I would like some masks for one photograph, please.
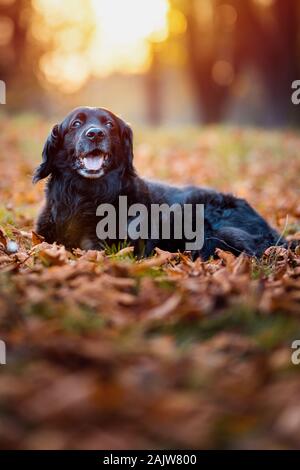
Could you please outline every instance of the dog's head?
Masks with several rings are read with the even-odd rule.
[[[46,177],[52,173],[71,172],[81,176],[82,178],[97,179],[104,176],[114,169],[119,168],[123,170],[123,174],[134,175],[133,158],[133,138],[131,128],[121,119],[106,109],[100,108],[80,107],[70,112],[61,123],[54,126],[44,146],[41,165],[36,169],[33,179],[34,183]]]

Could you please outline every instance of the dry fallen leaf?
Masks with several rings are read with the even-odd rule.
[[[32,231],[32,236],[31,234],[32,242],[33,246],[35,246],[43,242],[44,241],[45,241],[44,237],[43,237],[35,232],[36,231]]]
[[[6,250],[7,246],[7,238],[4,230],[0,226],[0,243],[2,243],[2,244]]]

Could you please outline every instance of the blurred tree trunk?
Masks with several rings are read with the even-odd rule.
[[[203,51],[201,44],[201,36],[197,19],[195,0],[191,0],[187,3],[185,12],[187,24],[186,38],[187,40],[187,52],[188,66],[194,90],[195,101],[198,119],[206,123],[212,123],[220,121],[222,118],[228,94],[228,87],[219,85],[214,81],[212,73],[213,67],[218,56],[217,46],[213,44],[210,51]]]
[[[159,125],[161,121],[162,115],[162,106],[161,99],[162,101],[161,90],[161,67],[159,57],[156,48],[156,44],[151,44],[151,64],[149,69],[145,75],[144,81],[146,93],[146,101],[147,119],[150,124],[155,125]]]
[[[282,125],[290,121],[296,114],[296,110],[291,101],[291,87],[292,81],[298,78],[299,72],[298,47],[299,7],[298,0],[275,0],[270,9],[270,22],[264,21],[259,16],[257,8],[252,0],[243,0],[243,6],[239,0],[227,0],[237,10],[237,18],[234,41],[234,62],[236,70],[240,71],[246,63],[252,64],[261,76],[265,86],[268,110],[268,120],[270,124]]]
[[[270,5],[260,6],[253,0],[213,0],[201,3],[197,0],[173,0],[173,5],[178,8],[184,13],[187,23],[186,36],[188,69],[194,91],[194,97],[199,119],[203,119],[207,123],[218,121],[222,119],[227,101],[231,92],[230,85],[216,83],[213,76],[213,68],[217,61],[225,60],[233,67],[233,75],[238,76],[250,65],[256,70],[261,79],[264,86],[266,99],[266,119],[269,124],[281,125],[296,121],[300,122],[300,116],[299,109],[291,103],[291,86],[293,81],[300,78],[300,48],[298,33],[300,29],[300,0],[274,0]],[[224,27],[222,17],[217,11],[220,6],[226,7],[232,5],[237,14],[235,23],[230,33]],[[201,26],[199,20],[201,14],[206,15],[208,5],[213,9],[213,24]]]
[[[31,7],[31,0],[21,0],[17,2],[10,3],[2,2],[0,1],[0,14],[3,19],[9,21],[12,26],[12,34],[8,43],[3,45],[0,49],[0,54],[2,59],[0,63],[0,75],[6,80],[16,75],[19,79],[22,71],[25,58],[27,55],[27,33],[29,18],[29,10]],[[24,14],[26,8],[26,17]]]
[[[34,44],[31,39],[30,31],[33,9],[31,0],[21,0],[8,3],[0,1],[0,18],[10,24],[12,33],[7,42],[0,46],[0,78],[6,82],[7,94],[8,97],[7,102],[10,109],[18,109],[25,106],[31,107],[35,103],[39,103],[39,94],[41,90],[35,71],[41,52],[38,45]]]
[[[276,48],[274,52],[275,58],[273,69],[266,78],[269,88],[269,96],[272,101],[275,113],[280,124],[298,119],[300,123],[300,111],[291,103],[291,86],[292,82],[300,77],[300,60],[298,34],[300,23],[300,17],[299,0],[274,0],[273,13],[276,20],[276,31],[274,37],[274,45]]]

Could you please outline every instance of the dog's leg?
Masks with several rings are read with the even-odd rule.
[[[260,250],[261,246],[256,237],[243,230],[239,228],[233,227],[224,227],[220,230],[216,231],[216,238],[220,244],[220,248],[226,251],[229,251],[238,256],[240,253],[244,252],[251,256],[256,256]]]
[[[43,208],[43,209],[38,217],[35,229],[38,234],[45,238],[45,241],[49,243],[54,243],[57,239],[56,225],[52,217],[50,208],[47,206]]]
[[[155,247],[158,246],[159,242],[158,240],[153,240],[149,239],[151,240],[147,240],[144,247],[144,256],[147,257],[148,257],[153,254]]]

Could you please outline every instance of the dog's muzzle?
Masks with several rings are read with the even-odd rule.
[[[78,166],[77,170],[80,175],[87,178],[98,178],[104,175],[105,171],[105,166],[106,168],[109,158],[109,153],[104,152],[100,150],[95,150],[79,157],[78,162]]]

